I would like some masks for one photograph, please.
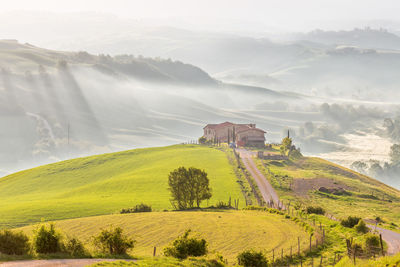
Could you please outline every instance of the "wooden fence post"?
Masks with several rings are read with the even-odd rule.
[[[320,264],[319,266],[322,266],[323,259],[323,255],[321,255]]]
[[[292,245],[290,248],[290,257],[292,261]]]
[[[156,246],[154,246],[153,255],[153,257],[156,256]]]
[[[380,242],[381,248],[382,256],[384,256],[384,250],[382,238],[382,234],[380,234]]]
[[[300,237],[298,237],[298,256],[300,256]]]
[[[273,252],[272,263],[274,263],[274,249],[271,251]]]

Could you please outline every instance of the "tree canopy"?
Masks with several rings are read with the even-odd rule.
[[[180,167],[170,172],[168,179],[169,189],[171,193],[171,203],[175,209],[181,210],[195,207],[195,205],[200,208],[200,205],[203,200],[210,199],[212,195],[211,190],[209,186],[209,180],[206,172],[202,170],[192,167],[187,169],[184,167]]]

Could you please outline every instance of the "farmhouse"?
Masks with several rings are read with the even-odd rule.
[[[218,140],[219,142],[234,143],[240,146],[250,146],[257,147],[264,146],[265,142],[265,136],[264,136],[266,132],[258,128],[257,129],[255,124],[236,124],[229,122],[226,122],[218,124],[208,124],[203,128],[204,132],[204,137],[208,140]]]

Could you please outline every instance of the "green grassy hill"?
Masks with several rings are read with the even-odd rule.
[[[396,225],[400,225],[400,191],[369,177],[325,160],[319,158],[309,157],[303,157],[296,160],[263,160],[257,159],[258,168],[263,171],[282,199],[288,201],[300,203],[304,206],[310,205],[321,206],[330,214],[339,219],[348,216],[358,216],[363,218],[374,219],[378,216],[386,222],[388,227],[397,229]]]
[[[242,206],[244,200],[235,176],[234,169],[230,164],[225,153],[217,149],[192,145],[177,145],[168,147],[141,149],[75,159],[43,166],[13,174],[0,179],[0,227],[11,227],[20,226],[45,220],[54,220],[108,214],[113,213],[125,208],[141,203],[149,204],[156,210],[171,209],[170,194],[167,188],[168,173],[179,166],[194,166],[205,170],[208,174],[213,192],[213,196],[208,205],[214,205],[219,201],[228,201],[229,197],[240,200]],[[204,201],[204,206],[208,204]]]
[[[207,211],[187,211],[183,212],[159,212],[98,216],[92,217],[57,221],[55,226],[67,235],[77,237],[87,244],[91,244],[91,237],[101,230],[110,226],[123,228],[126,233],[137,241],[136,245],[131,254],[142,257],[152,255],[154,246],[157,247],[158,255],[162,254],[162,249],[177,237],[181,235],[189,228],[193,231],[194,235],[198,235],[206,239],[209,243],[210,254],[218,252],[233,263],[237,254],[246,249],[260,249],[266,252],[268,256],[272,256],[270,250],[275,249],[279,251],[283,248],[286,253],[291,246],[296,247],[299,236],[303,248],[307,247],[309,235],[297,224],[284,216],[261,211],[217,211],[213,212]],[[21,229],[30,235],[34,226],[28,226]]]

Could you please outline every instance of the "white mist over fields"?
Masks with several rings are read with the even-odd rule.
[[[105,1],[88,1],[79,6],[75,0],[56,6],[53,1],[41,1],[47,5],[34,5],[30,2],[18,1],[3,6],[0,22],[0,176],[22,169],[69,158],[136,148],[176,144],[195,140],[202,135],[202,129],[206,124],[228,121],[239,123],[256,123],[258,127],[267,131],[267,142],[279,142],[289,129],[294,140],[305,155],[316,155],[349,167],[355,161],[377,160],[382,165],[390,160],[390,146],[400,142],[400,75],[400,23],[393,11],[398,3],[390,0],[392,7],[370,0],[366,9],[354,4],[349,6],[347,1],[327,1],[327,5],[341,17],[328,15],[328,7],[311,8],[320,5],[315,1],[283,1],[277,4],[270,1],[254,1],[254,5],[244,5],[238,1],[216,1],[213,10],[207,13],[207,1],[196,5],[188,2],[173,1],[168,6],[160,1],[151,1],[153,5],[130,1],[117,1],[112,5]],[[396,186],[400,184],[393,175],[386,182]]]

